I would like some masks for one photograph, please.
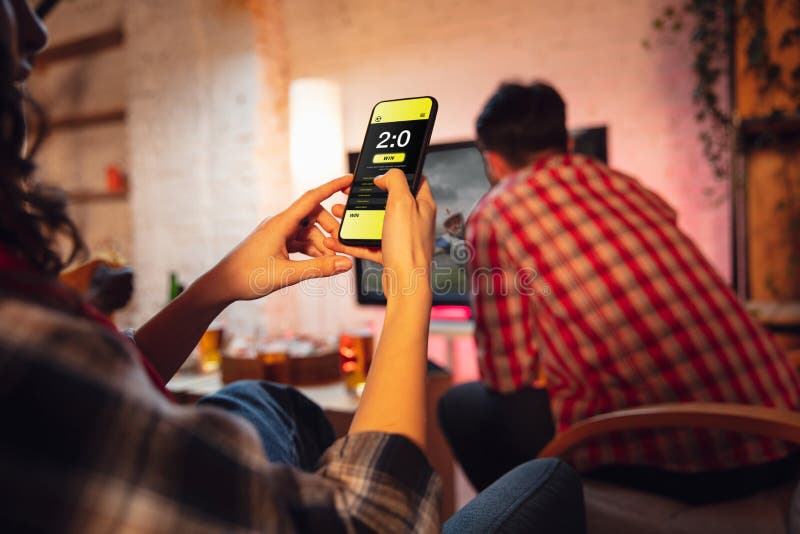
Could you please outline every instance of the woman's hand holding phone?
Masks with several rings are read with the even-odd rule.
[[[401,170],[393,169],[374,181],[375,185],[389,193],[383,225],[383,233],[380,249],[344,245],[337,239],[338,232],[331,232],[331,237],[325,239],[323,243],[327,249],[382,264],[384,268],[383,280],[385,293],[388,298],[403,296],[409,296],[418,292],[430,301],[430,266],[432,258],[436,206],[427,180],[423,176],[416,198],[410,190],[405,174]],[[332,207],[332,214],[340,218],[344,212],[344,205],[339,204]]]
[[[436,208],[427,180],[423,178],[416,197],[411,193],[405,174],[398,170],[390,170],[387,174],[375,180],[375,185],[389,192],[380,250],[342,245],[336,238],[337,232],[323,242],[331,250],[384,264],[384,291],[387,297],[386,315],[379,343],[375,353],[360,404],[350,428],[350,433],[377,431],[405,435],[425,450],[425,385],[428,335],[432,294],[430,283],[430,265],[432,257]],[[341,218],[344,206],[333,206],[332,213]]]

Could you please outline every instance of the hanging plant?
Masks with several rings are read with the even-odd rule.
[[[701,126],[699,137],[706,157],[717,179],[726,179],[730,176],[731,102],[719,95],[726,90],[724,79],[735,75],[731,70],[731,47],[734,20],[749,26],[750,38],[747,44],[747,68],[759,82],[759,91],[762,95],[772,91],[783,91],[799,104],[794,110],[774,109],[771,115],[783,115],[789,112],[800,112],[800,64],[793,67],[787,83],[781,65],[772,58],[770,47],[770,34],[766,22],[766,0],[687,0],[680,4],[668,4],[652,22],[653,29],[659,33],[682,34],[687,28],[693,54],[692,69],[695,75],[693,100],[697,107],[695,118]],[[778,46],[782,49],[800,45],[800,2],[793,1],[791,7],[792,24],[780,37]],[[647,48],[651,47],[650,41],[646,40],[642,43]]]

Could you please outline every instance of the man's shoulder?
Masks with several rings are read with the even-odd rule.
[[[642,187],[637,179],[617,170],[594,158],[582,154],[566,153],[552,155],[516,172],[500,181],[477,204],[470,217],[470,223],[496,225],[501,219],[510,220],[524,216],[526,226],[532,223],[536,216],[550,213],[560,205],[558,199],[565,197],[559,194],[550,195],[552,202],[546,202],[543,194],[565,189],[578,189],[589,179],[596,183],[597,178],[615,184],[613,188],[619,190]]]
[[[552,181],[553,174],[567,173],[577,165],[585,165],[584,160],[571,158],[569,154],[560,154],[545,158],[527,167],[518,170],[504,178],[490,189],[479,202],[473,212],[473,219],[478,220],[484,218],[490,220],[510,211],[518,204],[524,204],[531,207],[541,203],[541,199],[537,194],[537,186],[547,187]]]
[[[580,191],[587,188],[593,191],[606,190],[610,193],[626,193],[631,190],[645,188],[638,179],[606,164],[599,160],[587,155],[575,153],[563,153],[545,158],[511,176],[504,185],[505,196],[523,199],[529,202],[541,201],[541,195],[558,190]],[[558,199],[564,195],[554,195],[555,206],[559,204]],[[553,209],[552,202],[547,209]]]
[[[525,170],[522,178],[527,181],[536,181],[543,184],[552,183],[554,178],[558,178],[560,181],[578,179],[587,175],[622,178],[628,180],[636,180],[615,169],[611,168],[604,162],[586,154],[576,153],[562,153],[550,156],[536,162]]]
[[[501,183],[494,186],[481,198],[473,209],[468,219],[468,222],[474,223],[483,219],[491,218],[500,211],[498,200],[502,195],[501,190],[503,184]]]

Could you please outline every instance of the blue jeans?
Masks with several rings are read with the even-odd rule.
[[[545,532],[555,534],[576,534],[585,532],[585,525],[582,490],[579,476],[568,466],[554,458],[527,462],[510,471],[481,493],[445,523],[443,529],[446,534],[473,532]],[[308,471],[314,470],[322,453],[332,444],[335,438],[333,430],[321,408],[294,388],[283,385],[261,381],[241,381],[227,386],[216,393],[200,400],[198,404],[218,407],[247,420],[257,429],[269,461],[287,464]]]
[[[335,435],[332,427],[321,408],[297,390],[289,386],[263,381],[247,380],[233,383],[223,388],[215,394],[204,397],[197,403],[201,405],[215,406],[249,421],[256,429],[261,439],[267,457],[271,462],[286,464],[307,471],[314,471],[322,454],[335,440]]]
[[[438,407],[439,424],[456,458],[475,489],[480,492],[515,467],[535,458],[555,434],[555,425],[547,392],[543,389],[523,388],[512,393],[502,394],[489,389],[480,382],[469,382],[454,386],[439,400]]]
[[[443,534],[480,533],[526,533],[575,534],[586,533],[586,523],[582,487],[580,477],[569,465],[554,458],[528,461],[511,470],[481,492],[443,525]]]

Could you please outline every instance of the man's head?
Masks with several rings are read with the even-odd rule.
[[[524,85],[508,83],[503,84],[488,101],[476,122],[478,143],[483,153],[488,178],[493,185],[516,170],[523,168],[538,156],[549,151],[566,152],[568,145],[568,137],[566,128],[565,103],[556,90],[547,84],[536,82],[530,85]]]

